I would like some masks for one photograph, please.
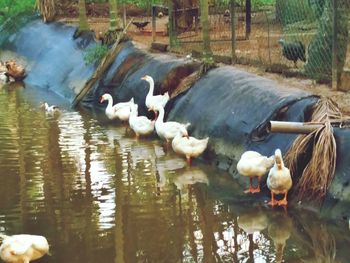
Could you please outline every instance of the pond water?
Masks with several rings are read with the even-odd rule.
[[[243,189],[236,184],[230,175],[196,160],[192,167],[187,167],[185,160],[166,148],[156,137],[135,141],[133,134],[121,125],[99,122],[89,113],[71,110],[65,102],[46,91],[40,91],[18,85],[11,85],[0,88],[0,232],[8,234],[27,233],[45,235],[50,243],[51,255],[41,258],[38,262],[240,262],[350,262],[348,225],[343,222],[332,222],[320,219],[315,213],[299,209],[272,209],[263,204],[232,202]],[[39,105],[42,100],[61,105],[62,111],[59,116],[48,116]]]

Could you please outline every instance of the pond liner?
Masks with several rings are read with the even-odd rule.
[[[310,115],[311,106],[317,102],[319,98],[301,90],[282,87],[277,82],[260,77],[229,66],[225,66],[211,70],[197,81],[193,85],[170,100],[166,107],[166,119],[192,123],[189,129],[190,134],[197,137],[210,137],[208,150],[201,156],[204,162],[214,164],[220,168],[229,172],[243,188],[247,187],[249,180],[245,177],[238,175],[236,168],[237,161],[245,150],[255,150],[271,156],[276,148],[280,148],[285,155],[297,135],[293,134],[270,134],[265,131],[269,120],[292,121],[306,121]],[[69,101],[73,100],[95,69],[94,65],[86,66],[83,59],[86,48],[96,45],[92,35],[86,35],[74,40],[75,27],[68,26],[58,23],[45,24],[35,19],[10,37],[2,47],[15,52],[26,59],[28,76],[25,80],[25,84],[35,88],[53,91]],[[148,83],[139,79],[146,74],[151,75],[155,80],[155,94],[167,92],[178,94],[178,85],[185,78],[196,72],[199,67],[199,62],[179,58],[166,54],[150,54],[131,42],[125,42],[120,45],[119,52],[113,64],[83,100],[82,105],[98,112],[103,112],[105,104],[99,104],[99,97],[106,92],[111,93],[115,102],[126,101],[133,97],[140,106],[140,114],[152,117],[145,107],[144,102],[148,89]],[[334,179],[321,212],[333,217],[349,218],[350,189],[349,184],[349,150],[350,136],[348,129],[335,129],[335,136],[337,143],[337,165]],[[263,193],[238,200],[234,201],[264,198],[269,197],[267,187],[262,183]],[[222,191],[229,193],[229,189]],[[234,191],[240,191],[235,187]]]
[[[196,137],[210,137],[209,145],[214,156],[222,156],[228,163],[230,159],[232,164],[219,164],[223,166],[235,166],[242,152],[248,149],[257,151],[268,156],[272,155],[277,147],[285,154],[297,136],[293,134],[287,134],[267,133],[267,127],[270,120],[305,122],[311,107],[320,98],[300,90],[282,87],[275,82],[229,66],[224,66],[210,71],[197,82],[187,92],[183,93],[170,102],[173,106],[168,116],[170,120],[192,123],[189,129],[191,134]],[[228,171],[234,168],[227,167]]]
[[[156,54],[148,53],[136,46],[135,43],[129,41],[122,43],[114,63],[110,67],[107,71],[93,88],[81,102],[84,107],[92,107],[96,109],[104,110],[107,104],[100,104],[99,99],[104,93],[108,93],[112,95],[114,103],[129,101],[133,97],[138,106],[139,115],[146,115],[153,119],[153,113],[149,112],[145,105],[145,98],[149,90],[149,83],[141,79],[145,74],[150,75],[154,80],[155,84],[154,95],[163,94],[168,91],[171,96],[173,90],[177,87],[180,81],[194,72],[199,69],[200,63],[189,60],[180,59],[168,54]]]
[[[86,65],[84,61],[84,55],[87,48],[92,47],[96,45],[92,34],[84,34],[77,39],[73,39],[73,35],[76,29],[75,27],[65,25],[61,23],[44,23],[40,20],[31,21],[18,31],[11,36],[1,47],[5,50],[9,50],[24,58],[26,62],[25,68],[28,76],[23,80],[25,84],[35,87],[50,90],[70,101],[72,101],[88,79],[94,71],[95,65]]]

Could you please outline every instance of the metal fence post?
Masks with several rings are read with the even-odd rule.
[[[337,46],[337,22],[338,18],[337,5],[338,1],[336,0],[332,0],[333,11],[332,16],[332,28],[333,32],[332,37],[332,89],[334,90],[338,90],[338,65]]]
[[[231,60],[232,64],[236,63],[236,38],[235,21],[236,16],[235,11],[235,0],[230,0],[230,5],[231,31]]]

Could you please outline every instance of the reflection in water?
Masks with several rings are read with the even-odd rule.
[[[248,258],[249,262],[254,262],[254,242],[258,242],[260,240],[265,238],[260,232],[266,228],[268,224],[268,218],[266,213],[259,208],[254,208],[249,210],[248,210],[243,213],[239,215],[237,223],[240,228],[248,235],[248,240],[242,239],[242,247],[238,254],[243,255],[248,252]]]
[[[270,215],[270,217],[268,229],[268,234],[270,238],[271,238],[275,247],[276,252],[276,256],[275,262],[278,263],[282,262],[283,258],[284,249],[286,244],[286,242],[289,238],[290,237],[293,226],[293,224],[291,219],[285,211],[273,211]]]
[[[173,179],[173,182],[178,190],[179,190],[181,194],[185,191],[185,187],[191,185],[198,183],[202,183],[208,185],[209,185],[209,181],[207,175],[202,169],[194,167],[189,169],[187,168],[179,170],[177,172]]]
[[[51,257],[45,256],[41,262],[232,262],[281,262],[282,258],[287,262],[347,262],[349,239],[344,237],[344,230],[333,224],[327,224],[308,212],[290,211],[290,215],[267,208],[250,208],[251,204],[230,205],[225,201],[236,195],[233,189],[239,188],[229,175],[214,168],[199,164],[188,168],[184,160],[162,146],[161,142],[154,137],[136,141],[124,127],[112,125],[106,126],[81,113],[66,109],[56,118],[46,116],[38,101],[49,100],[52,104],[56,98],[40,96],[30,88],[13,88],[4,86],[0,92],[0,231],[9,234],[27,233],[46,236],[50,244]]]

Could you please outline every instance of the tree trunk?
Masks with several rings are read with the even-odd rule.
[[[79,27],[78,31],[81,32],[90,30],[89,29],[89,27],[87,19],[86,11],[85,0],[79,0]]]
[[[174,48],[176,44],[175,38],[176,39],[174,24],[174,5],[173,0],[168,0],[168,12],[169,14],[168,19],[168,24],[169,42],[170,48]]]
[[[246,10],[246,36],[245,34],[246,39],[249,39],[251,31],[251,0],[246,0],[246,8],[245,6]]]
[[[212,52],[210,46],[210,37],[209,18],[209,9],[208,0],[201,0],[201,9],[200,7],[201,13],[201,23],[202,27],[203,45],[203,55],[205,59],[211,57],[212,57]]]
[[[118,17],[118,9],[117,0],[109,0],[109,5],[110,23],[110,30],[112,31],[116,31],[114,30],[120,29],[120,23]]]
[[[332,0],[325,0],[322,16],[320,17],[318,31],[314,38],[311,42],[308,49],[308,59],[305,68],[306,74],[315,79],[331,81],[332,77],[332,48],[333,36],[337,39],[336,43],[337,45],[336,49],[337,53],[336,60],[337,74],[338,81],[345,63],[348,39],[348,5],[347,0],[338,0],[339,6],[337,10],[336,22],[336,26],[333,26],[333,11]]]

